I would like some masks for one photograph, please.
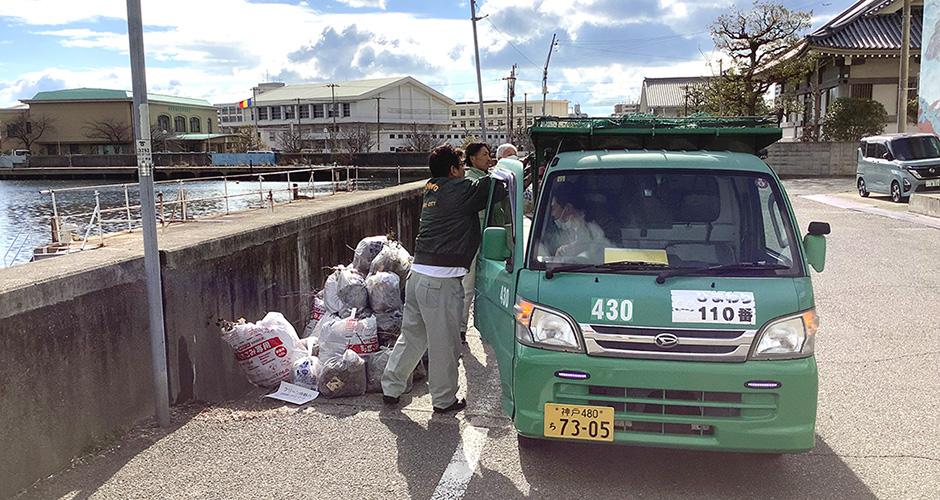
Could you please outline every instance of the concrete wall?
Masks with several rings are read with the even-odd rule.
[[[858,142],[779,142],[768,147],[769,156],[764,161],[774,169],[778,175],[788,177],[808,177],[821,176],[825,177],[848,176],[854,176],[856,170]]]
[[[147,310],[141,237],[139,232],[107,238],[105,248],[0,270],[0,450],[0,498],[7,498],[36,480],[68,467],[71,459],[154,413]],[[357,241],[364,236],[396,231],[410,251],[417,230],[422,182],[377,191],[342,194],[277,206],[274,212],[242,212],[223,218],[227,222],[186,224],[159,230],[171,404],[191,399],[218,401],[234,398],[252,389],[235,362],[232,350],[219,339],[218,320],[243,317],[255,322],[268,311],[280,311],[300,329],[309,311],[305,293],[321,286],[329,271],[323,268],[350,261]]]

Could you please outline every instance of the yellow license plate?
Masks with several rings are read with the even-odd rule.
[[[602,441],[613,441],[614,408],[608,407],[546,403],[544,407],[544,436],[549,437]]]

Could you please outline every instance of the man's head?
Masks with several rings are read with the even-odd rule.
[[[465,158],[464,163],[469,168],[476,168],[483,171],[487,171],[490,166],[490,150],[488,145],[482,142],[474,142],[466,146],[465,153]]]
[[[448,143],[433,148],[429,155],[428,163],[432,177],[453,177],[455,178],[464,177],[465,172],[461,163],[462,151]]]
[[[517,156],[517,150],[515,146],[509,143],[504,143],[497,148],[496,156],[497,160]]]
[[[563,221],[567,221],[574,217],[578,217],[583,216],[584,210],[584,200],[581,192],[572,185],[560,184],[556,183],[551,192],[551,215],[556,220]]]

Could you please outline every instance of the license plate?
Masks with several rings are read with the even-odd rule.
[[[544,407],[544,436],[572,439],[604,441],[613,441],[614,408],[610,407],[546,403]]]
[[[940,179],[932,179],[930,180],[926,180],[925,183],[926,183],[926,187],[940,187]]]

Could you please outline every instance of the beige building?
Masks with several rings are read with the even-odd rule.
[[[515,101],[511,110],[506,101],[483,101],[483,116],[487,132],[486,142],[492,144],[507,142],[523,142],[518,139],[520,135],[524,136],[526,128],[531,126],[535,117],[542,115],[542,101]],[[479,101],[457,102],[450,109],[451,130],[444,139],[455,144],[461,144],[467,135],[482,136],[482,130]],[[570,102],[565,100],[547,100],[545,110],[546,116],[568,117]],[[515,140],[510,140],[510,120],[512,120],[512,127]]]
[[[15,143],[15,148],[25,147],[24,141],[16,138],[24,129],[30,142],[29,148],[33,154],[101,154],[132,153],[134,137],[133,118],[133,99],[131,91],[81,88],[41,92],[30,99],[21,100],[28,107],[0,110],[0,129],[3,133],[3,148],[11,148],[10,143]],[[218,133],[217,109],[205,100],[155,94],[148,94],[151,122],[151,130],[154,150],[193,151],[220,150],[225,137]],[[18,135],[16,127],[21,127]]]
[[[787,85],[782,89],[778,85],[777,94],[795,92],[797,106],[781,116],[785,140],[798,140],[811,133],[815,125],[814,116],[818,114],[818,123],[823,123],[829,105],[838,97],[868,98],[880,102],[888,113],[885,133],[895,133],[898,129],[898,106],[903,0],[860,0],[805,38],[798,51],[794,51],[793,56],[809,54],[816,56],[819,63],[817,69],[810,73],[796,87]],[[910,56],[908,88],[910,99],[917,95],[920,66],[924,13],[923,0],[915,0],[911,11]],[[911,115],[911,119],[916,119],[916,110]]]
[[[693,77],[644,78],[642,85],[638,108],[639,113],[673,117],[687,116],[689,112],[689,93],[688,89],[705,81],[705,77],[697,76]]]

